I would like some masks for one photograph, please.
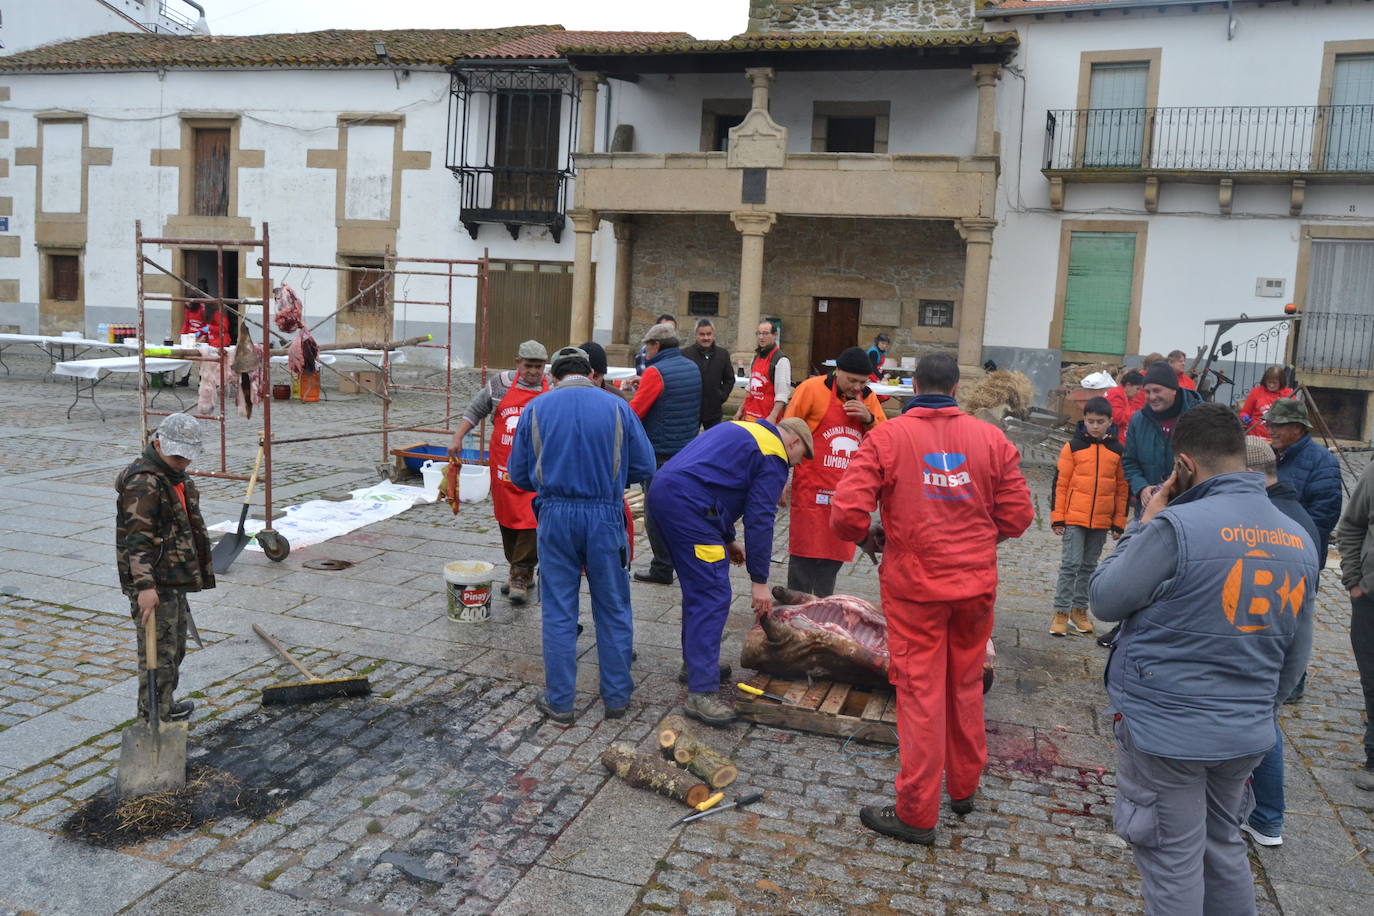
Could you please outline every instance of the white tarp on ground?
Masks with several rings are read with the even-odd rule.
[[[315,500],[285,508],[285,515],[274,522],[274,530],[285,538],[293,550],[317,544],[402,513],[418,502],[433,502],[434,498],[429,496],[422,487],[405,486],[382,481],[377,484],[351,492],[350,499],[341,501]],[[227,520],[209,527],[209,531],[231,533],[237,530],[237,520]],[[264,522],[249,518],[244,531],[253,536],[264,527]],[[262,550],[252,536],[246,549]]]

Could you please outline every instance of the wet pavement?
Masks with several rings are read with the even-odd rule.
[[[64,421],[69,389],[40,379],[40,362],[21,359],[0,383],[0,796],[0,853],[7,864],[0,913],[313,913],[1133,913],[1143,909],[1130,853],[1111,831],[1113,755],[1100,678],[1105,652],[1086,638],[1055,639],[1046,632],[1059,544],[1046,525],[1046,474],[1029,468],[1041,515],[1024,538],[1003,545],[997,630],[998,678],[986,704],[991,758],[976,812],[961,819],[945,810],[934,848],[914,847],[871,834],[858,823],[858,806],[890,802],[896,759],[881,746],[742,723],[710,736],[741,768],[737,789],[759,788],[764,802],[675,829],[681,806],[608,777],[598,755],[616,740],[649,748],[654,724],[680,704],[677,589],[634,583],[637,692],[629,717],[602,719],[591,627],[579,641],[578,720],[570,729],[548,724],[532,706],[542,683],[538,607],[513,608],[497,595],[488,624],[450,622],[440,567],[456,559],[502,560],[490,504],[465,505],[457,519],[443,505],[427,505],[273,563],[246,551],[216,589],[190,598],[207,647],[189,651],[181,691],[195,699],[190,763],[233,779],[200,800],[188,825],[130,842],[109,837],[107,814],[121,726],[133,716],[137,687],[128,604],[118,590],[113,563],[113,477],[137,450],[136,390],[101,387],[106,423],[83,405]],[[1360,698],[1337,578],[1328,571],[1318,601],[1318,633],[1306,700],[1282,710],[1289,768],[1285,845],[1252,854],[1261,913],[1374,913],[1374,800],[1350,781],[1360,757]],[[274,484],[278,501],[335,498],[376,479],[380,438],[365,436],[280,447]],[[298,677],[251,634],[255,622],[274,634],[324,677],[366,674],[375,692],[367,698],[263,709],[262,687]],[[376,429],[380,417],[374,400],[331,393],[327,403],[278,405],[273,417],[277,437]],[[206,480],[202,487],[208,522],[236,518],[242,483]],[[724,658],[732,661],[750,616],[744,579],[739,573]],[[442,399],[400,394],[395,405],[402,423],[441,416]],[[251,462],[255,424],[231,420],[230,459],[246,473]],[[876,600],[876,582],[866,561],[842,573],[839,589]],[[352,562],[340,571],[313,571],[302,564],[321,557]],[[782,579],[786,537],[779,526],[774,569]]]

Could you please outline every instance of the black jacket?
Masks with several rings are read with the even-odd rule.
[[[730,362],[730,353],[717,345],[705,350],[695,343],[682,349],[682,354],[697,364],[701,374],[702,388],[700,418],[702,425],[710,427],[722,420],[722,406],[729,397],[735,385],[735,374]]]

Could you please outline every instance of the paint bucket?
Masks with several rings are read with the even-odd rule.
[[[299,373],[300,385],[299,383],[300,397],[301,402],[318,402],[320,398],[320,377],[318,371],[312,373],[306,372]]]
[[[486,499],[490,491],[490,470],[487,466],[465,464],[460,468],[459,483],[459,497],[462,502],[479,502]]]
[[[448,615],[450,620],[463,623],[487,622],[490,618],[492,573],[494,569],[493,564],[480,561],[459,561],[446,564],[443,569],[446,586]]]
[[[439,462],[428,460],[422,464],[420,470],[423,480],[423,488],[426,498],[434,501],[438,498],[439,490],[448,462]]]

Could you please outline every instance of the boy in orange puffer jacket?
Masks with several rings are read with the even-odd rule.
[[[1087,611],[1089,584],[1109,531],[1114,540],[1120,538],[1127,521],[1128,488],[1122,465],[1123,446],[1111,421],[1112,407],[1106,398],[1096,397],[1084,403],[1084,418],[1073,438],[1061,451],[1053,484],[1054,500],[1050,526],[1055,534],[1063,537],[1063,548],[1050,633],[1061,638],[1071,630],[1081,635],[1093,634],[1093,625]]]

